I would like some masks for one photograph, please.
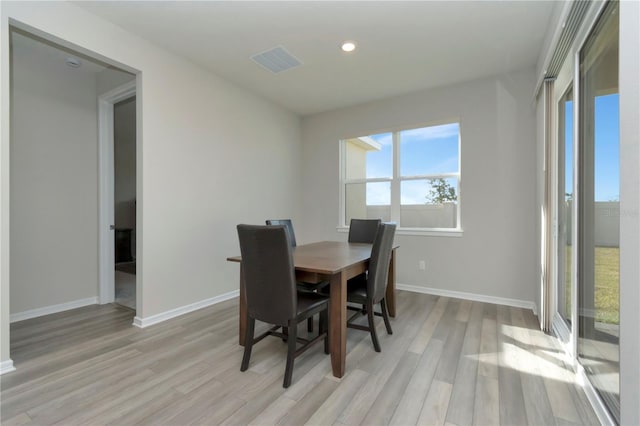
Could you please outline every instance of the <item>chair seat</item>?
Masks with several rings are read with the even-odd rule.
[[[303,292],[315,292],[328,285],[329,283],[328,281],[324,281],[316,283],[302,282],[298,281],[297,283],[297,287],[298,291]]]
[[[316,293],[299,292],[298,295],[297,312],[297,316],[299,317],[314,311],[321,308],[329,302],[329,298],[323,295]]]
[[[367,300],[367,287],[366,274],[362,274],[348,280],[347,285],[347,302],[355,303],[360,304],[366,304]],[[323,288],[318,291],[318,293],[325,296],[329,296],[329,288]]]
[[[348,281],[347,290],[347,302],[355,303],[360,304],[366,304],[367,300],[367,282],[366,277],[364,274],[356,277]]]

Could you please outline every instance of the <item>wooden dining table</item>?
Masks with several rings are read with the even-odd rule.
[[[330,281],[330,295],[329,314],[330,318],[329,337],[332,369],[334,377],[341,377],[345,374],[346,354],[347,294],[347,281],[367,270],[371,252],[371,244],[340,242],[334,241],[324,241],[293,247],[293,257],[297,281],[312,282]],[[386,299],[390,317],[396,317],[395,288],[395,260],[397,246],[394,246],[391,257],[386,292]],[[246,326],[246,301],[242,268],[240,268],[239,337],[239,344],[243,346]],[[228,261],[241,263],[241,256],[227,257]]]

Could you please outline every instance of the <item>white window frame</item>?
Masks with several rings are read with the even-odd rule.
[[[340,152],[339,157],[340,182],[339,193],[339,224],[336,228],[338,232],[348,232],[349,227],[346,223],[345,201],[346,193],[345,189],[347,184],[389,182],[391,187],[390,200],[391,198],[390,215],[391,221],[400,224],[395,234],[405,235],[441,236],[452,237],[461,237],[463,233],[461,221],[462,191],[461,150],[462,128],[460,119],[425,124],[398,129],[375,132],[369,134],[392,133],[392,177],[346,179],[346,146],[348,138],[341,139],[339,145]],[[422,128],[439,126],[448,124],[458,124],[459,128],[458,137],[458,173],[447,173],[420,175],[400,176],[400,160],[401,156],[400,141],[400,133],[406,131]],[[401,182],[405,181],[434,179],[457,178],[457,189],[456,228],[418,228],[402,227],[400,220],[401,194]]]

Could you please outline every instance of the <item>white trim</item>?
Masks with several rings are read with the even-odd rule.
[[[136,95],[136,79],[132,78],[131,80],[107,92],[100,95],[100,99],[107,101],[114,104],[129,98]]]
[[[91,305],[98,304],[98,297],[92,297],[90,298],[82,299],[60,304],[43,307],[17,313],[10,315],[10,321],[11,323],[25,320],[42,316],[56,313]]]
[[[561,344],[566,345],[571,345],[571,331],[569,327],[562,316],[556,311],[553,316],[552,323],[552,333],[559,339]]]
[[[140,328],[145,328],[185,314],[237,297],[239,297],[239,290],[235,290],[230,292],[222,294],[218,296],[166,311],[146,318],[134,317],[133,325]]]
[[[534,302],[517,299],[512,299],[478,294],[465,292],[411,285],[396,283],[396,289],[401,290],[419,293],[462,299],[508,306],[534,310],[535,306]]]
[[[98,100],[99,132],[99,298],[100,304],[113,303],[115,294],[115,279],[114,230],[110,228],[114,223],[114,160],[113,109],[114,104],[136,95],[136,80],[134,79],[122,85],[99,96]]]
[[[582,387],[601,425],[610,425],[615,426],[618,424],[611,415],[600,397],[588,378],[584,367],[578,362],[576,362],[576,380]]]
[[[433,228],[429,229],[409,228],[397,228],[395,235],[414,236],[446,237],[454,237],[458,238],[463,236],[463,229],[447,228]],[[349,233],[349,226],[337,226],[336,229],[338,233]]]
[[[8,359],[8,360],[0,362],[0,375],[11,372],[16,370],[11,359]]]

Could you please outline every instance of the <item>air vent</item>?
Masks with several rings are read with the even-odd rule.
[[[274,73],[278,73],[300,66],[302,62],[289,53],[284,47],[279,46],[264,52],[251,56],[251,59],[268,70]]]

